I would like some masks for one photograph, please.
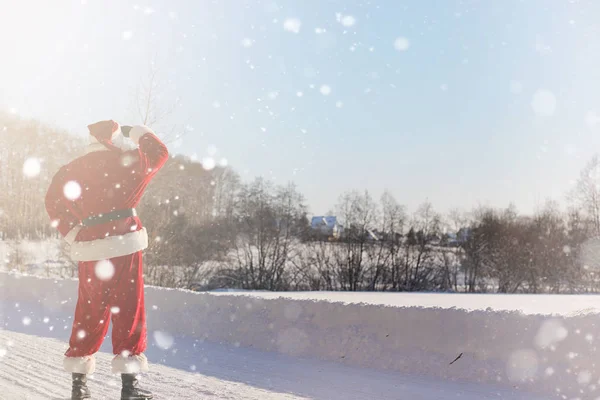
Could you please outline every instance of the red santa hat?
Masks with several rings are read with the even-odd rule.
[[[106,120],[104,121],[100,121],[93,124],[87,125],[90,133],[90,140],[93,145],[99,143],[111,150],[120,150],[113,142],[116,137],[121,134],[121,130],[120,125],[116,122],[112,120]]]

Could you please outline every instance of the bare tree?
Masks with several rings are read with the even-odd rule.
[[[334,254],[336,258],[336,273],[341,290],[357,291],[362,289],[367,271],[365,260],[365,252],[369,243],[378,239],[374,231],[378,212],[377,205],[367,191],[361,193],[357,191],[350,191],[341,195],[336,208],[336,212],[344,227],[344,237],[340,245],[334,247]]]
[[[574,203],[574,205],[584,212],[586,217],[591,225],[596,236],[600,236],[600,157],[595,154],[582,170],[575,186],[569,195],[570,200]]]
[[[164,124],[166,119],[174,113],[179,100],[169,101],[165,99],[165,90],[164,85],[159,78],[160,74],[157,64],[152,60],[149,64],[149,68],[147,76],[141,80],[135,91],[134,100],[135,113],[141,124],[151,127],[155,127],[160,124]],[[181,139],[186,132],[183,124],[174,124],[169,127],[165,127],[161,135],[163,141],[167,144],[171,144]]]
[[[226,275],[230,283],[247,289],[286,290],[289,286],[288,267],[291,267],[291,261],[297,250],[298,237],[306,222],[306,210],[303,197],[292,184],[282,187],[275,187],[269,182],[258,177],[253,183],[243,186],[239,194],[236,215],[237,222],[236,235],[233,245],[233,250],[229,267],[220,272]]]
[[[430,202],[424,202],[414,214],[411,221],[410,228],[408,232],[402,248],[403,271],[398,277],[400,283],[396,286],[401,290],[407,290],[412,291],[425,289],[430,283],[435,272],[432,261],[433,259],[433,243],[439,241],[440,237],[441,216],[435,211]]]

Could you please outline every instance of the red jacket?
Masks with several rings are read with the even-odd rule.
[[[86,154],[63,166],[53,178],[45,198],[46,209],[53,224],[71,246],[71,259],[78,261],[97,261],[131,254],[144,249],[148,246],[148,235],[138,216],[125,218],[115,221],[87,227],[80,225],[83,219],[104,213],[136,207],[151,179],[168,159],[168,151],[166,147],[150,129],[144,126],[134,126],[130,133],[130,137],[139,147],[133,150],[122,150],[112,145],[105,145],[97,141],[89,145]]]

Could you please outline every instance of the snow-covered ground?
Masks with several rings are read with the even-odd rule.
[[[517,311],[529,315],[579,315],[589,313],[600,313],[600,295],[567,295],[521,294],[517,295],[485,294],[408,293],[402,292],[397,293],[383,292],[288,292],[218,291],[210,294],[226,296],[247,296],[265,299],[284,299],[338,302],[346,304],[354,304],[377,305],[395,307],[410,307],[456,309],[471,311],[480,310],[507,311]]]
[[[202,293],[147,287],[146,294],[151,345],[147,353],[154,367],[145,381],[164,398],[244,398],[387,399],[540,399],[544,398],[597,399],[600,374],[595,362],[600,356],[596,343],[598,327],[594,296],[546,296],[546,302],[538,303],[533,296],[379,295],[363,295],[350,299],[347,294]],[[46,279],[1,273],[0,279],[0,348],[0,387],[7,387],[22,398],[56,398],[68,388],[68,380],[60,366],[76,297],[76,281]],[[30,387],[39,379],[33,375],[30,382],[21,374],[35,372],[39,349],[45,349],[43,365],[44,382],[51,397],[35,397],[35,390]],[[116,380],[101,368],[94,381],[95,388]],[[558,316],[546,311],[567,301],[575,302],[561,310],[570,316]],[[108,365],[109,355],[102,357],[102,365]],[[197,385],[175,383],[179,380]],[[504,311],[510,308],[527,311]]]
[[[148,352],[152,363],[150,372],[142,377],[143,385],[153,391],[158,399],[219,399],[293,400],[308,399],[331,400],[394,399],[429,400],[446,399],[477,400],[496,399],[519,400],[535,400],[544,398],[488,385],[450,383],[421,377],[413,377],[345,366],[335,363],[301,359],[249,349],[233,348],[217,344],[201,343],[184,338],[177,338],[177,359],[164,360],[161,350],[154,346]],[[0,362],[0,400],[66,400],[70,389],[69,376],[58,367],[65,347],[64,341],[36,335],[19,333],[9,330],[0,330],[0,348],[6,351]],[[98,356],[98,368],[89,383],[95,399],[118,399],[120,379],[109,371],[111,355],[101,352]]]

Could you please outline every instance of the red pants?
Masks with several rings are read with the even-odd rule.
[[[147,344],[147,335],[144,299],[144,290],[142,260],[142,253],[138,252],[127,256],[114,258],[110,260],[114,267],[114,275],[109,280],[102,280],[97,277],[95,271],[97,262],[79,262],[79,283],[78,298],[72,332],[69,343],[70,347],[65,354],[68,357],[81,357],[94,354],[99,350],[108,330],[110,319],[113,324],[112,336],[113,354],[137,355],[145,351]]]

